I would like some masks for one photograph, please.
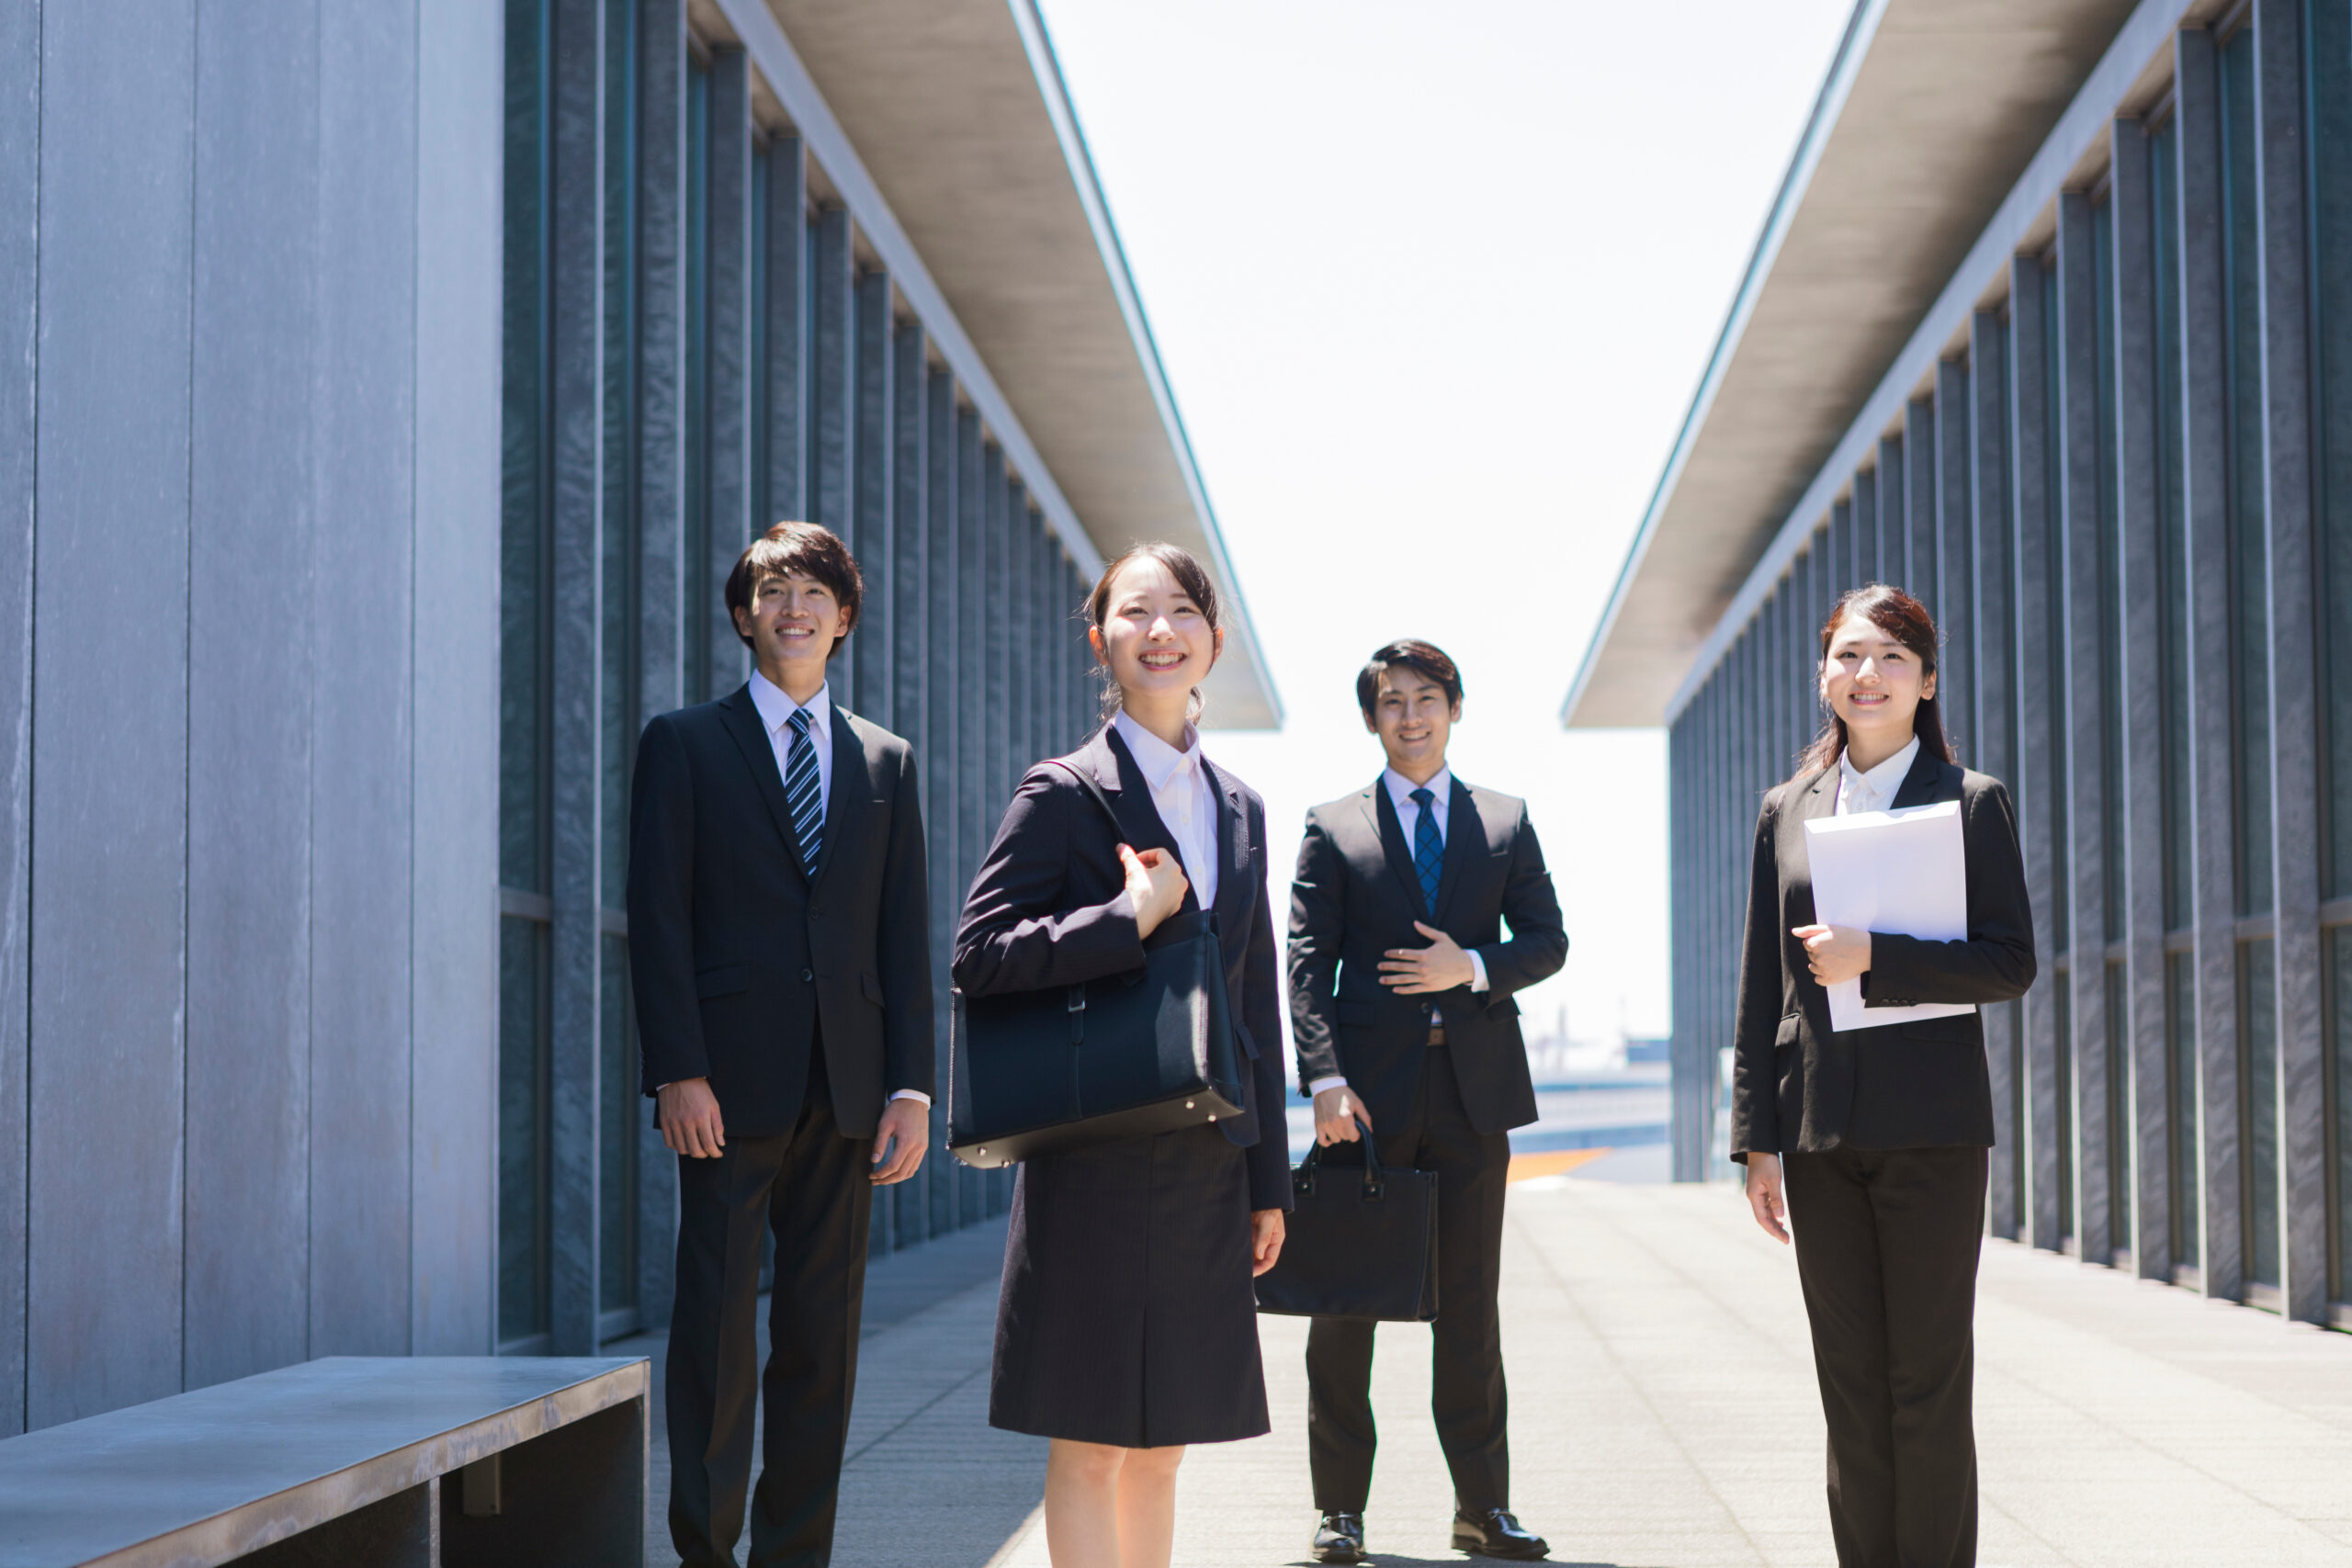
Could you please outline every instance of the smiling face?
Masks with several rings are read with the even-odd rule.
[[[1871,620],[1850,613],[1841,621],[1831,638],[1819,680],[1822,698],[1847,728],[1849,746],[1859,743],[1865,752],[1883,756],[1900,750],[1913,735],[1918,705],[1935,694],[1936,675],[1924,670],[1921,657]]]
[[[1166,566],[1147,555],[1125,563],[1108,586],[1101,624],[1089,631],[1095,656],[1106,664],[1130,711],[1156,710],[1174,702],[1179,711],[1213,666],[1222,645],[1222,633]]]
[[[1419,784],[1434,776],[1444,764],[1451,727],[1460,716],[1460,703],[1449,701],[1444,687],[1408,665],[1398,663],[1382,670],[1366,727],[1379,738],[1390,767]]]
[[[825,664],[850,622],[838,595],[820,579],[798,572],[763,576],[753,588],[750,607],[733,610],[738,632],[748,639],[761,671],[782,689],[795,691],[823,683]]]

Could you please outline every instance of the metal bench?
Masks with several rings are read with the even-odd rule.
[[[277,1568],[467,1568],[537,1563],[643,1568],[650,1404],[649,1363],[642,1359],[327,1358],[0,1441],[0,1568],[189,1568],[232,1562]]]

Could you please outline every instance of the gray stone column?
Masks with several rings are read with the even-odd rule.
[[[893,410],[891,286],[888,275],[877,270],[860,273],[854,286],[853,320],[854,394],[852,476],[854,548],[867,586],[861,626],[854,638],[854,692],[847,694],[852,706],[888,727],[894,709],[892,670],[895,562],[892,486],[895,466],[891,423]]]
[[[990,697],[995,665],[989,650],[1001,604],[988,594],[987,511],[984,501],[988,467],[984,436],[977,412],[961,407],[955,413],[955,531],[957,559],[957,627],[956,765],[957,776],[956,902],[959,909],[1001,819],[991,737],[1000,733],[1001,706]],[[989,1179],[984,1171],[959,1171],[956,1183],[958,1224],[970,1224],[987,1216]]]
[[[1942,615],[1937,572],[1940,554],[1938,537],[1938,446],[1936,437],[1938,411],[1931,398],[1914,399],[1906,407],[1904,446],[1907,457],[1905,479],[1905,520],[1906,589],[1927,607],[1931,616],[1940,620]]]
[[[2217,50],[2210,32],[2193,28],[2177,35],[2176,107],[2179,163],[2184,479],[2189,597],[2190,787],[2199,1085],[2202,1141],[2201,1289],[2209,1297],[2243,1300],[2245,1261],[2240,1128],[2235,770],[2232,751],[2233,715],[2229,514],[2227,356],[2225,351],[2220,83]]]
[[[767,293],[764,355],[768,516],[757,520],[763,529],[777,521],[807,519],[811,512],[808,491],[805,324],[808,226],[806,154],[800,139],[787,130],[771,138],[765,162],[768,183],[764,237]]]
[[[1832,503],[1828,529],[1826,567],[1831,603],[1856,585],[1854,568],[1855,534],[1854,515],[1855,502],[1850,496]]]
[[[959,837],[964,772],[958,753],[962,637],[955,386],[952,375],[941,368],[923,374],[923,463],[922,552],[927,563],[924,592],[926,640],[922,668],[926,693],[923,730],[919,741],[925,795],[933,1005],[936,1025],[937,1073],[934,1086],[926,1223],[930,1235],[941,1235],[961,1224],[957,1190],[964,1173],[944,1147],[946,1135],[954,932],[965,893]]]
[[[1974,680],[1975,648],[1971,604],[1973,584],[1971,525],[1970,371],[1965,358],[1940,361],[1937,374],[1932,479],[1935,601],[1932,607],[1945,642],[1938,690],[1938,704],[1955,745],[1962,750],[1964,759],[1978,755],[1969,705]]]
[[[1907,518],[1906,451],[1900,435],[1882,435],[1878,442],[1873,516],[1877,541],[1876,580],[1907,589],[1911,574]]]
[[[0,15],[0,365],[7,367],[0,377],[0,1438],[22,1432],[25,1415],[28,1164],[29,884],[34,607],[39,197],[41,51],[39,7],[21,5]]]
[[[808,403],[809,455],[807,497],[809,518],[842,535],[854,553],[861,548],[853,508],[854,366],[852,342],[854,313],[854,265],[852,225],[847,210],[837,206],[822,208],[815,217],[809,283],[813,294],[812,337],[806,386]],[[846,701],[854,689],[860,639],[853,635],[834,660],[829,678]]]
[[[2108,1266],[2113,1259],[2109,1148],[2106,947],[2109,925],[2107,905],[2104,674],[2107,643],[2100,481],[2098,291],[2091,209],[2087,195],[2069,191],[2060,196],[2056,300],[2059,348],[2056,389],[2060,448],[2057,457],[2061,645],[2052,647],[2063,659],[2059,728],[2065,761],[2066,880],[2057,895],[2066,902],[2071,960],[2069,974],[2076,1237],[2080,1258]]]
[[[2042,348],[2046,312],[2056,308],[2041,266],[2033,256],[2018,256],[2012,262],[2010,310],[2014,352],[2009,355],[2012,556],[2016,571],[2016,705],[2019,746],[2015,791],[2035,936],[2039,979],[2022,1000],[2028,1186],[2026,1200],[2027,1237],[2034,1247],[2056,1251],[2061,1245],[2058,1182],[2062,1107],[2058,1088],[2056,994],[2063,982],[2056,970],[2056,923],[2064,890],[2057,883],[2057,785],[2053,754],[2054,650],[2049,645],[2053,587],[2045,565],[2051,558],[2057,500],[2051,492],[2048,418],[2053,389],[2046,373]]]
[[[752,84],[748,58],[741,49],[714,51],[709,80],[707,227],[705,454],[707,537],[699,580],[689,586],[690,622],[707,637],[707,697],[720,696],[748,679],[752,660],[723,605],[720,590],[752,534],[753,379],[764,371],[758,359],[758,324],[752,321],[754,231]]]
[[[1852,578],[1849,587],[1857,588],[1885,578],[1881,562],[1879,512],[1879,487],[1875,469],[1861,469],[1853,478],[1851,516],[1854,532]]]
[[[2268,549],[2269,731],[2278,1104],[2255,1107],[2255,1114],[2279,1117],[2282,1207],[2281,1306],[2290,1320],[2324,1324],[2328,1316],[2326,1057],[2320,928],[2319,663],[2316,629],[2323,613],[2314,536],[2313,401],[2302,6],[2295,0],[2256,0],[2256,139],[2265,449],[2261,452]]]

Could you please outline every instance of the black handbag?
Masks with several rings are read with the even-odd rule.
[[[1286,1220],[1284,1243],[1273,1268],[1255,1280],[1259,1312],[1276,1314],[1341,1317],[1403,1322],[1430,1322],[1438,1316],[1437,1172],[1384,1170],[1367,1128],[1361,1141],[1366,1161],[1361,1175],[1345,1167],[1322,1167],[1320,1145],[1293,1169],[1295,1209]]]
[[[1215,913],[1195,910],[1169,917],[1146,940],[1143,968],[1069,987],[980,998],[954,994],[950,1045],[949,1151],[967,1166],[992,1168],[1046,1152],[1166,1132],[1239,1114],[1243,1101],[1239,1060],[1228,1007],[1223,953]],[[1057,760],[1115,822],[1108,799],[1080,770]]]

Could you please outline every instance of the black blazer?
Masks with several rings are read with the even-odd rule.
[[[756,1136],[788,1133],[798,1118],[808,1079],[809,1043],[820,1021],[836,1123],[847,1137],[872,1136],[887,1097],[899,1089],[935,1089],[924,838],[918,793],[919,772],[907,742],[835,705],[831,715],[832,759],[820,857],[813,883],[800,862],[777,763],[747,685],[721,699],[654,717],[640,737],[633,788],[628,897],[631,968],[646,1094],[666,1082],[707,1076],[729,1134]]]
[[[1380,1128],[1404,1127],[1417,1095],[1433,1003],[1441,1010],[1467,1117],[1477,1131],[1493,1134],[1533,1122],[1537,1112],[1514,994],[1558,972],[1568,943],[1553,886],[1521,799],[1465,785],[1456,777],[1449,797],[1442,867],[1434,916],[1425,910],[1418,874],[1389,793],[1382,784],[1310,810],[1292,891],[1288,961],[1292,1021],[1301,1089],[1319,1077],[1344,1075]],[[1463,987],[1434,997],[1401,995],[1380,983],[1379,959],[1390,948],[1427,946],[1414,921],[1431,924],[1479,955],[1490,985],[1483,995]]]
[[[1149,786],[1115,729],[1106,725],[1067,760],[1088,772],[1110,798],[1119,821],[1116,830],[1080,784],[1057,765],[1035,764],[1020,784],[967,899],[956,942],[953,976],[967,997],[1059,987],[1142,967],[1146,960],[1116,845],[1160,849],[1182,859],[1151,800]],[[1242,1112],[1219,1123],[1229,1141],[1246,1150],[1252,1210],[1292,1207],[1281,1067],[1272,1047],[1280,1031],[1276,968],[1267,892],[1263,802],[1231,773],[1203,759],[1218,797],[1218,841],[1224,852],[1215,908],[1244,1076]],[[1197,894],[1188,888],[1182,909],[1198,910]]]
[[[1812,976],[1794,929],[1815,921],[1804,823],[1835,812],[1840,771],[1835,766],[1782,784],[1768,794],[1757,825],[1736,1032],[1731,1134],[1732,1157],[1744,1163],[1747,1153],[1818,1152],[1845,1145],[1869,1149],[1994,1145],[1995,1133],[1981,1016],[1971,1014],[1864,1031],[1832,1032],[1826,991]],[[2023,995],[2037,975],[2031,917],[2011,802],[2001,782],[1931,757],[1923,746],[1891,804],[1894,809],[1959,800],[1962,807],[1969,936],[1948,943],[1874,931],[1863,991],[1867,1006],[1998,1002]]]

